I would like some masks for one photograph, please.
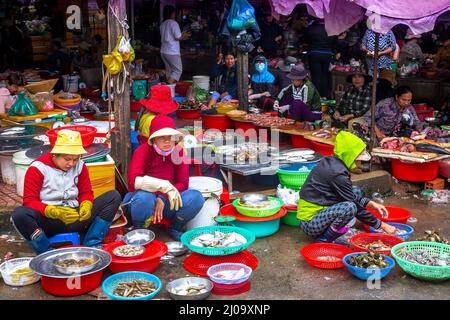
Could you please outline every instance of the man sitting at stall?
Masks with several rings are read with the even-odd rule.
[[[321,113],[319,112],[314,113],[311,111],[320,111],[321,107],[320,96],[317,90],[311,81],[307,80],[308,72],[302,63],[293,67],[291,71],[287,77],[293,81],[291,85],[281,90],[274,104],[274,110],[275,110],[281,113],[289,112],[289,116],[298,121],[313,121],[321,119]]]
[[[274,85],[275,77],[268,70],[267,60],[264,56],[260,55],[254,59],[255,73],[251,77],[251,88],[249,91],[249,100],[256,100],[256,105],[260,108],[266,111],[271,111],[273,106],[274,100],[270,98],[276,95],[276,90]]]
[[[300,192],[297,217],[300,221],[300,228],[309,236],[320,242],[332,242],[347,232],[355,218],[376,229],[381,229],[389,233],[394,233],[396,228],[381,221],[365,208],[373,208],[385,218],[388,214],[387,208],[363,196],[361,190],[352,186],[350,171],[357,167],[361,161],[370,161],[370,155],[366,150],[366,144],[360,139],[349,132],[341,131],[336,137],[333,156],[326,157],[312,170]]]
[[[107,233],[121,202],[121,195],[115,190],[109,191],[94,199],[91,183],[87,167],[81,159],[81,155],[86,153],[82,145],[80,132],[63,129],[58,132],[57,139],[51,152],[40,157],[31,164],[25,175],[23,205],[15,210],[12,216],[13,223],[17,230],[27,241],[37,254],[51,250],[50,243],[48,238],[61,233],[86,231],[83,244],[87,246],[95,246],[102,242]]]
[[[361,117],[370,109],[372,92],[370,83],[371,77],[366,74],[363,67],[357,67],[353,69],[353,73],[347,76],[346,80],[352,84],[345,92],[333,115],[334,125],[340,127],[349,127],[350,129],[354,119]]]
[[[127,211],[131,214],[132,223],[135,228],[146,228],[152,223],[157,224],[161,222],[164,217],[172,220],[168,230],[169,235],[175,240],[179,241],[186,224],[197,215],[203,206],[204,199],[201,193],[196,190],[188,189],[189,179],[189,168],[182,148],[177,144],[182,138],[182,134],[175,129],[175,124],[172,118],[162,115],[158,115],[152,121],[150,127],[150,136],[147,143],[139,146],[134,153],[132,157],[128,175],[129,192],[124,199]]]
[[[213,79],[219,77],[219,84],[218,91],[214,91],[211,96],[208,104],[208,108],[211,109],[218,101],[225,102],[229,100],[237,97],[237,77],[236,62],[236,58],[234,53],[229,52],[224,57],[222,53],[219,54],[215,65],[213,70],[212,77]],[[222,60],[225,58],[225,61]]]
[[[425,125],[418,118],[415,109],[411,104],[412,98],[412,92],[410,88],[406,86],[399,86],[394,97],[382,100],[376,105],[375,116],[375,133],[378,139],[381,140],[386,137],[397,136],[407,136],[409,137],[414,130],[421,131]],[[371,111],[369,110],[364,117],[365,123],[369,126],[371,122]]]

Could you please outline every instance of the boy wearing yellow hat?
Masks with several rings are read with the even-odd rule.
[[[25,238],[36,253],[40,254],[51,249],[48,238],[61,233],[72,232],[86,232],[83,244],[87,246],[94,246],[100,244],[107,233],[120,204],[121,198],[120,194],[115,190],[105,193],[94,200],[92,188],[87,168],[81,159],[81,155],[87,153],[82,145],[80,132],[63,129],[59,131],[54,147],[51,152],[35,160],[25,174],[23,206],[17,208],[12,215],[13,223],[20,234]]]

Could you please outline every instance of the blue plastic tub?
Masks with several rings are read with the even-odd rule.
[[[406,241],[412,234],[415,231],[414,228],[406,224],[397,223],[393,222],[388,222],[387,224],[391,225],[399,229],[407,231],[408,232],[402,235],[394,235]],[[384,233],[381,231],[379,231],[375,229],[372,227],[370,227],[370,231],[374,233]]]
[[[246,229],[254,233],[257,238],[265,237],[270,236],[274,234],[279,230],[280,222],[281,218],[277,219],[273,219],[275,220],[257,222],[235,221],[232,223],[237,227],[238,227]]]
[[[174,97],[173,100],[177,101],[179,103],[186,101],[188,99],[185,97]]]
[[[160,291],[162,287],[162,283],[160,279],[152,274],[144,272],[136,271],[129,271],[115,274],[109,277],[103,282],[102,287],[103,292],[110,298],[113,300],[149,300],[153,298]],[[132,281],[134,280],[141,280],[150,281],[156,283],[157,289],[150,294],[142,297],[123,297],[114,295],[113,293],[115,289],[120,282],[127,281]]]
[[[362,280],[368,280],[369,278],[373,279],[377,279],[379,277],[380,280],[384,278],[388,275],[395,265],[395,261],[388,256],[382,255],[388,263],[388,267],[380,269],[366,269],[358,267],[353,266],[348,263],[348,259],[352,256],[356,256],[362,254],[367,254],[367,252],[358,252],[354,253],[348,254],[343,258],[343,263],[345,264],[349,272],[351,273],[356,277]]]

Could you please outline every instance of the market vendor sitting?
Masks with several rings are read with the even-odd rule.
[[[169,86],[165,85],[155,85],[151,87],[150,98],[146,100],[141,98],[139,101],[143,107],[140,111],[136,120],[136,128],[139,132],[138,139],[139,143],[142,144],[147,143],[149,135],[150,125],[156,114],[170,115],[174,113],[178,108],[178,103],[172,99],[171,90]]]
[[[332,116],[333,124],[338,127],[347,127],[347,124],[351,129],[351,123],[357,118],[361,117],[370,109],[371,103],[372,91],[370,83],[371,77],[366,74],[363,67],[355,67],[352,74],[348,75],[346,80],[352,84],[345,92],[334,113]]]
[[[293,67],[291,71],[287,77],[293,81],[291,85],[281,90],[274,104],[274,110],[275,110],[281,113],[288,111],[290,117],[299,121],[313,121],[321,119],[321,105],[320,96],[317,90],[311,81],[307,80],[308,72],[302,63]]]
[[[182,134],[175,129],[175,124],[172,118],[162,115],[158,115],[151,121],[148,143],[140,145],[133,154],[128,175],[129,192],[124,199],[124,203],[128,203],[125,208],[131,216],[134,228],[146,228],[152,223],[156,224],[161,222],[163,218],[172,219],[168,232],[173,239],[178,241],[183,233],[185,225],[199,213],[204,203],[204,199],[200,191],[188,189],[189,179],[189,168],[182,148],[176,143],[182,139]]]
[[[388,214],[387,209],[382,205],[362,196],[362,191],[352,185],[350,171],[358,166],[361,161],[370,161],[370,155],[366,150],[366,144],[360,139],[349,132],[341,131],[336,137],[334,149],[334,155],[322,159],[316,167],[314,167],[301,189],[297,217],[300,221],[300,228],[309,236],[320,242],[332,242],[347,232],[355,218],[376,229],[381,229],[389,233],[394,233],[396,228],[381,221],[365,208],[372,208],[378,212],[384,217]]]
[[[79,132],[65,129],[58,132],[55,144],[51,152],[42,156],[34,161],[26,172],[24,186],[23,206],[19,207],[13,212],[12,220],[17,230],[28,242],[38,255],[51,249],[48,237],[54,236],[61,233],[76,232],[86,232],[83,244],[87,246],[96,246],[102,242],[108,231],[121,202],[121,196],[116,190],[108,191],[95,199],[92,188],[87,167],[80,158],[86,152],[82,145],[81,136]]]
[[[397,88],[395,96],[393,97],[382,100],[376,105],[375,116],[375,133],[378,139],[380,140],[386,137],[398,136],[400,137],[404,136],[409,137],[413,131],[420,131],[424,128],[425,124],[420,121],[413,106],[411,105],[412,97],[413,97],[411,89],[406,86],[401,86]],[[371,122],[371,111],[369,110],[364,117],[365,124],[369,127]]]
[[[268,67],[267,60],[263,55],[258,55],[254,60],[255,73],[251,77],[251,88],[249,91],[249,100],[257,101],[256,102],[257,107],[262,109],[266,111],[272,111],[274,101],[275,101],[272,97],[276,96],[276,89],[274,85],[275,80],[275,76],[268,71]]]
[[[221,53],[219,54],[215,65],[214,66],[212,74],[212,78],[219,78],[220,83],[216,91],[213,92],[208,103],[208,107],[211,108],[219,101],[224,102],[237,97],[237,75],[236,58],[234,53],[229,52],[225,56]]]

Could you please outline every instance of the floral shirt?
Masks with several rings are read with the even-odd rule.
[[[379,51],[383,51],[390,47],[394,52],[396,49],[396,39],[392,31],[387,32],[389,33],[384,34],[380,34],[379,41]],[[375,32],[369,29],[368,29],[365,34],[362,40],[362,46],[373,52],[375,51]],[[390,69],[392,61],[390,54],[386,54],[378,57],[378,69]],[[372,75],[374,66],[374,58],[367,56],[366,59],[369,74]]]
[[[386,136],[393,136],[401,126],[402,118],[404,114],[408,114],[411,120],[412,126],[415,130],[422,130],[423,124],[418,118],[415,110],[413,106],[409,105],[402,110],[400,108],[396,102],[394,98],[389,98],[382,100],[376,105],[375,120],[376,125],[382,133],[383,132]],[[370,109],[364,116],[366,122],[369,124],[371,123],[371,114]]]

